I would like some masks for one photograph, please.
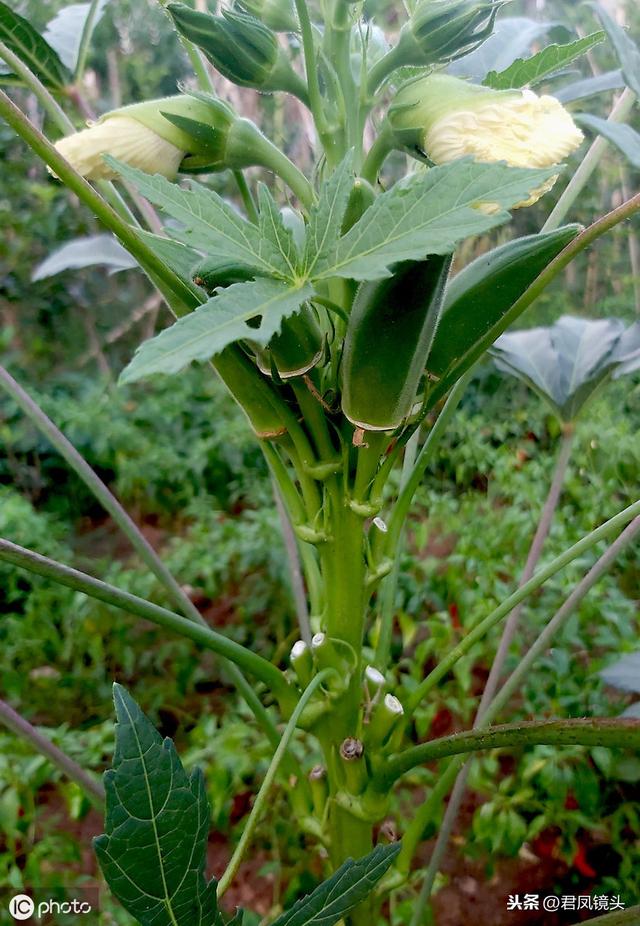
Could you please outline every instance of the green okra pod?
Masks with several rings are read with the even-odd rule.
[[[256,348],[256,357],[258,365],[262,372],[268,375],[277,374],[282,380],[303,375],[313,368],[322,358],[324,351],[324,341],[312,306],[305,304],[299,312],[283,321],[280,332],[271,339],[267,348]]]
[[[434,255],[421,262],[404,262],[396,266],[393,277],[361,284],[355,298],[346,334],[341,372],[343,412],[354,425],[367,431],[390,431],[400,426],[412,413],[439,319],[451,255]]]
[[[285,434],[287,430],[286,424],[280,412],[281,401],[270,383],[258,370],[255,365],[238,346],[231,345],[218,354],[211,362],[236,401],[246,414],[254,431],[259,438],[265,440],[272,440]]]
[[[514,319],[508,317],[508,312],[544,269],[581,231],[581,225],[571,224],[550,232],[518,238],[496,248],[476,259],[450,280],[445,295],[441,320],[429,356],[427,368],[432,377],[440,378],[455,370],[451,385],[502,332]]]
[[[375,190],[367,180],[361,177],[356,177],[349,197],[341,228],[341,234],[345,235],[349,230],[362,216],[375,200],[376,196]]]

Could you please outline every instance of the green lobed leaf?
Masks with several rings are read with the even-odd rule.
[[[299,271],[300,255],[292,231],[285,226],[282,215],[268,188],[264,184],[260,184],[258,191],[259,217],[259,231],[262,238],[271,240],[281,257],[281,273],[286,278],[295,279]]]
[[[510,219],[507,209],[528,198],[531,192],[557,173],[559,169],[524,169],[510,167],[503,163],[478,163],[467,157],[446,165],[416,173],[379,196],[362,217],[341,240],[334,256],[315,268],[313,275],[317,280],[335,276],[364,280],[380,279],[391,275],[388,267],[400,261],[423,259],[426,255],[450,253],[460,241],[472,235],[481,234]],[[492,204],[491,215],[481,210],[482,204]]]
[[[353,157],[350,151],[321,188],[318,203],[312,208],[307,229],[305,251],[303,263],[306,277],[312,277],[320,273],[323,268],[335,262],[337,249],[339,245],[341,228],[354,180],[352,165]]]
[[[198,770],[188,777],[171,741],[162,738],[128,693],[120,685],[114,685],[114,698],[118,722],[116,728],[116,747],[112,769],[105,773],[106,805],[105,834],[94,839],[94,847],[102,870],[111,890],[129,913],[143,926],[222,926],[222,918],[218,912],[215,881],[206,882],[204,873],[209,820],[209,810],[203,776]]]
[[[205,361],[221,351],[229,344],[239,340],[248,339],[264,347],[279,330],[283,319],[299,310],[301,306],[313,293],[311,285],[294,288],[284,282],[270,279],[259,279],[251,282],[234,284],[224,289],[192,313],[179,319],[175,324],[141,345],[119,379],[123,383],[135,381],[156,373],[174,374],[180,371],[192,361]],[[259,327],[252,327],[247,323],[260,317]]]
[[[348,859],[331,877],[321,884],[309,895],[301,899],[289,910],[276,919],[270,926],[332,926],[368,896],[376,884],[390,867],[401,848],[400,842],[386,846],[378,846],[368,855],[357,860]]]
[[[576,114],[573,119],[579,124],[602,136],[620,151],[634,168],[640,169],[640,133],[636,132],[630,125],[623,123],[618,123],[589,114]]]
[[[186,190],[158,175],[150,175],[108,157],[106,161],[125,179],[131,181],[145,197],[183,225],[181,230],[169,229],[171,237],[208,255],[223,262],[230,261],[241,263],[262,273],[285,280],[287,276],[283,269],[283,256],[271,237],[263,239],[257,226],[247,221],[216,193],[195,182]]]
[[[640,98],[640,49],[627,33],[600,4],[592,4],[613,46],[622,69],[623,76],[627,85]]]
[[[57,53],[27,20],[12,10],[0,0],[0,40],[12,51],[48,86],[60,90],[67,84],[71,77]]]
[[[517,58],[506,70],[499,72],[491,70],[484,79],[483,84],[494,89],[509,89],[531,86],[556,73],[603,41],[605,37],[604,31],[598,31],[573,42],[561,45],[555,44],[549,46],[527,59]]]
[[[449,283],[446,291],[444,308],[427,363],[428,372],[439,381],[429,395],[430,405],[447,392],[453,385],[519,316],[518,301],[543,270],[580,232],[582,226],[571,224],[552,231],[514,239],[482,255],[464,268]]]

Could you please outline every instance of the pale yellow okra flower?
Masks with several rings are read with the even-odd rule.
[[[436,165],[445,164],[463,157],[472,156],[478,162],[488,163],[502,161],[513,167],[546,168],[558,164],[579,147],[584,136],[567,111],[556,98],[548,95],[539,96],[530,90],[495,90],[442,74],[433,74],[406,84],[398,93],[390,109],[389,118],[397,142],[403,147],[423,154]],[[532,205],[554,185],[557,174],[531,193],[518,207]]]

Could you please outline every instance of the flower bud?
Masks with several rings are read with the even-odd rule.
[[[104,160],[104,155],[110,155],[125,163],[149,173],[158,173],[172,180],[181,166],[196,166],[200,164],[210,170],[218,170],[227,168],[225,157],[229,131],[236,118],[229,106],[217,100],[189,95],[178,95],[118,108],[107,113],[86,129],[59,140],[55,147],[81,175],[91,180],[113,179],[118,175]]]
[[[297,32],[299,27],[293,0],[242,0],[242,6],[267,26],[277,32]]]
[[[494,90],[442,74],[433,74],[407,83],[400,89],[389,111],[389,121],[396,145],[436,164],[444,164],[469,155],[481,163],[504,162],[513,167],[546,168],[559,163],[581,144],[583,136],[569,114],[555,97],[537,95],[529,90]],[[517,206],[531,205],[553,186],[557,177],[553,177]]]
[[[490,0],[424,0],[416,8],[410,19],[402,29],[394,56],[397,63],[403,65],[430,66],[449,63],[477,49],[492,33],[496,15],[503,3]]]
[[[179,32],[186,38],[199,47],[220,73],[237,85],[268,91],[284,90],[303,96],[305,91],[301,80],[291,67],[285,53],[279,46],[276,35],[263,22],[251,15],[226,10],[219,16],[199,12],[179,3],[170,3],[167,8]]]

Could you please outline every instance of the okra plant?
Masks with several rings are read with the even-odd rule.
[[[535,645],[487,708],[475,730],[416,744],[411,716],[462,656],[552,575],[603,539],[619,536],[570,599],[573,608],[614,555],[640,531],[640,500],[622,511],[533,574],[465,636],[402,701],[392,660],[393,605],[403,533],[413,498],[478,360],[587,246],[640,209],[639,195],[585,227],[562,223],[598,164],[603,146],[593,145],[575,168],[585,136],[558,98],[532,89],[609,37],[627,85],[602,133],[615,142],[616,128],[640,92],[639,52],[628,35],[600,10],[604,31],[530,54],[490,72],[483,46],[503,20],[500,0],[425,0],[394,11],[405,19],[394,37],[364,16],[363,5],[342,0],[241,0],[217,14],[172,1],[165,8],[194,65],[195,84],[170,98],[139,102],[106,113],[77,133],[59,102],[64,86],[79,87],[87,48],[71,66],[24,19],[0,3],[0,53],[15,79],[35,92],[49,119],[42,134],[5,92],[0,92],[0,114],[127,250],[165,299],[176,321],[141,345],[120,377],[129,384],[157,374],[176,376],[193,361],[210,364],[244,412],[259,442],[295,535],[308,606],[287,664],[275,664],[210,628],[102,483],[8,374],[1,381],[95,493],[166,588],[174,608],[162,607],[3,540],[0,557],[151,621],[220,655],[274,748],[274,757],[234,855],[220,882],[206,881],[204,871],[208,816],[202,776],[187,777],[171,743],[163,742],[128,694],[116,687],[117,745],[113,769],[105,775],[106,831],[94,844],[102,870],[116,898],[144,926],[186,926],[225,923],[219,903],[247,852],[276,775],[285,779],[293,824],[323,860],[329,880],[276,921],[280,924],[388,922],[388,896],[415,890],[410,867],[426,825],[438,814],[467,754],[503,745],[577,744],[640,749],[640,721],[593,718],[492,725],[506,708],[515,680],[534,667]],[[241,87],[294,96],[310,112],[317,138],[313,170],[304,171],[216,91],[225,86],[218,75]],[[465,266],[459,246],[509,223],[513,209],[526,208],[564,184],[564,192],[540,232],[507,240]],[[397,843],[383,826],[397,782],[418,765],[439,760],[438,776]],[[213,190],[207,179],[218,171],[233,171],[244,206],[242,213]],[[425,923],[439,857],[436,852],[414,908],[413,925]],[[101,800],[102,790],[69,762],[64,768]],[[294,736],[306,742],[303,763],[288,749]],[[102,4],[87,6],[83,43]],[[264,168],[277,184],[256,183],[256,168]],[[161,228],[148,203],[167,220]]]

